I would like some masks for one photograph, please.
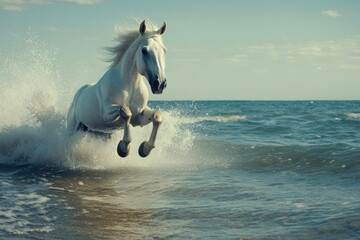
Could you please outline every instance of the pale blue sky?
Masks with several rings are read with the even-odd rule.
[[[56,49],[56,63],[65,85],[71,92],[84,83],[97,81],[107,69],[108,64],[102,61],[107,55],[103,48],[114,45],[114,25],[136,26],[135,17],[140,19],[147,18],[160,25],[165,21],[169,24],[163,40],[168,50],[166,71],[168,82],[168,87],[162,96],[151,96],[151,100],[205,99],[285,100],[312,99],[360,99],[360,0],[304,0],[300,1],[286,0],[271,1],[267,0],[222,0],[188,0],[174,1],[154,0],[150,1],[80,0],[30,0],[6,1],[0,0],[0,56],[5,59],[7,54],[19,53],[24,45],[16,43],[30,32],[36,34],[39,40],[46,45],[49,50]]]

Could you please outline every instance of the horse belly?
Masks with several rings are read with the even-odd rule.
[[[88,101],[85,105],[85,103],[79,102],[79,107],[77,111],[79,113],[78,116],[78,121],[84,124],[90,130],[98,132],[111,133],[124,127],[124,122],[122,118],[120,117],[113,122],[109,123],[104,121],[103,116],[100,110],[98,101],[92,101],[92,104],[88,104]]]

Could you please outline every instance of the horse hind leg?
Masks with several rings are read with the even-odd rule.
[[[155,148],[155,143],[157,134],[159,127],[162,122],[162,117],[160,113],[158,112],[152,112],[151,121],[152,119],[153,125],[152,131],[148,141],[144,141],[140,146],[138,152],[141,157],[147,157],[150,153],[153,148]]]
[[[131,111],[130,110],[127,106],[124,106],[120,108],[120,117],[124,120],[125,124],[124,129],[124,134],[123,138],[119,143],[117,148],[117,152],[120,157],[127,157],[130,151],[130,144],[131,140],[130,129],[130,122],[132,115]]]

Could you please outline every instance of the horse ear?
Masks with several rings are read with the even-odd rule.
[[[144,35],[146,31],[146,27],[145,20],[141,22],[140,26],[139,31],[141,35]]]
[[[161,35],[165,32],[166,28],[166,22],[164,22],[162,27],[158,30],[159,34]]]

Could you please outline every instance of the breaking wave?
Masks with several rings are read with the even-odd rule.
[[[348,117],[347,118],[356,120],[360,120],[360,113],[349,113],[345,115]]]
[[[235,122],[243,121],[247,119],[247,117],[242,115],[236,115],[232,116],[209,116],[190,118],[186,118],[182,119],[182,122],[185,123],[189,124],[205,122],[218,122],[222,123]]]

